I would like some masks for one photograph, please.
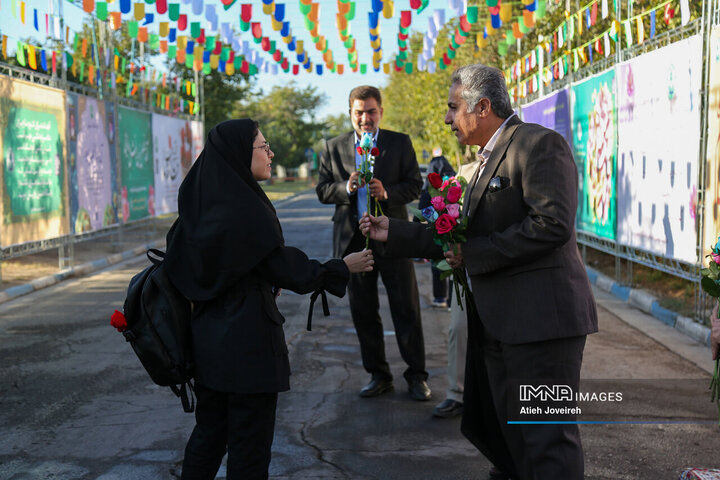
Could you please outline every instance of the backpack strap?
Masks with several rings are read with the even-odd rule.
[[[326,293],[324,289],[320,288],[311,295],[308,315],[307,328],[308,331],[311,331],[311,327],[313,312],[314,305],[316,300],[318,296],[321,296],[324,316],[329,316],[330,314]]]
[[[165,254],[165,253],[160,250],[153,248],[146,250],[146,255],[151,262],[155,265],[159,265],[163,261]],[[151,256],[151,255],[151,254],[155,256]]]
[[[194,412],[195,407],[194,388],[192,381],[188,379],[188,381],[182,384],[178,387],[177,385],[170,385],[171,390],[178,396],[181,400],[182,405],[185,412],[190,413]]]

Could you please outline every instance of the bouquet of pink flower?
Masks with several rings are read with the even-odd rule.
[[[430,173],[427,177],[431,205],[421,210],[410,207],[410,211],[422,222],[427,222],[429,227],[433,232],[434,242],[446,252],[456,244],[466,242],[466,234],[468,217],[462,215],[462,205],[467,182],[463,176],[443,177],[436,173]],[[436,268],[442,271],[441,278],[446,278],[452,274],[459,305],[462,305],[459,298],[464,298],[467,287],[467,279],[464,270],[452,268],[444,259],[443,260],[434,264]],[[462,286],[462,296],[459,294]]]
[[[711,251],[708,268],[701,269],[701,287],[706,293],[720,301],[720,236],[718,241]],[[719,423],[720,421],[720,355],[715,360],[715,364],[714,371],[710,386],[711,394],[711,402],[716,402],[718,407]]]

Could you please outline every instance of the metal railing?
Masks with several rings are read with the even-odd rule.
[[[129,231],[142,228],[150,228],[157,229],[157,224],[164,224],[169,215],[153,216],[125,223],[120,223],[88,232],[63,235],[52,238],[29,241],[0,248],[0,287],[2,283],[2,261],[13,259],[24,256],[58,248],[58,268],[63,269],[73,265],[75,245],[82,242],[111,236],[113,246],[122,244],[124,235]],[[66,80],[56,75],[50,75],[32,70],[0,62],[0,74],[14,79],[90,97],[114,104],[116,107],[120,105],[177,118],[189,120],[202,121],[202,115],[191,115],[180,112],[170,112],[142,102],[117,95],[108,88],[102,90]],[[67,138],[70,129],[65,129]],[[114,115],[117,116],[117,108],[114,109]],[[115,141],[116,149],[120,146]],[[70,144],[66,138],[66,145]],[[117,117],[115,122],[117,126]]]

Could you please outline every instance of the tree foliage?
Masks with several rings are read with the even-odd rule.
[[[326,100],[326,95],[313,86],[299,88],[295,82],[281,86],[275,86],[265,95],[262,90],[250,95],[234,105],[232,115],[237,118],[248,117],[258,121],[260,128],[275,154],[274,163],[288,167],[296,167],[306,161],[304,153],[306,149],[312,147],[315,142],[322,137],[325,123],[314,120],[318,109]]]
[[[451,65],[444,69],[438,68],[434,74],[426,72],[415,72],[409,75],[404,70],[391,72],[388,83],[382,91],[384,108],[383,127],[403,132],[411,136],[418,159],[422,163],[422,150],[429,152],[436,147],[441,147],[445,156],[455,163],[465,163],[470,155],[470,150],[459,144],[448,126],[443,123],[447,110],[447,102],[451,76],[454,69],[460,66],[480,62],[492,65],[497,64],[497,55],[493,55],[490,49],[478,50],[473,41],[478,27],[474,26],[466,43],[462,48],[458,49]],[[453,33],[455,26],[449,23],[441,32],[436,47],[436,58],[441,58],[448,45],[448,35]],[[409,58],[415,58],[422,50],[422,34],[416,33],[411,37],[410,46],[412,53]]]

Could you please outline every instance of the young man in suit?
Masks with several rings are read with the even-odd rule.
[[[408,219],[406,204],[419,198],[422,182],[414,150],[408,135],[378,128],[383,113],[381,95],[377,87],[361,86],[352,90],[349,97],[350,115],[354,131],[340,135],[328,141],[322,156],[316,192],[321,203],[335,204],[333,239],[333,255],[341,259],[347,252],[360,251],[365,247],[365,240],[358,228],[358,220],[367,209],[367,194],[380,205],[385,215],[400,219]],[[358,335],[364,369],[371,375],[371,380],[360,392],[360,397],[374,397],[393,389],[393,378],[385,354],[383,325],[380,317],[377,284],[379,272],[387,291],[395,334],[401,356],[408,366],[404,373],[412,399],[425,401],[430,399],[431,392],[426,382],[424,343],[417,286],[413,264],[410,259],[387,258],[375,252],[375,269],[365,275],[352,275],[348,286],[349,300],[353,322]],[[366,186],[359,177],[358,170],[362,157],[355,151],[364,132],[372,135],[374,145],[378,150],[374,166],[374,177]]]
[[[584,459],[577,424],[509,425],[508,420],[539,420],[525,417],[518,410],[520,385],[568,386],[577,393],[586,335],[597,331],[597,314],[589,283],[577,248],[575,230],[578,185],[577,170],[569,147],[561,135],[542,126],[521,122],[513,112],[501,70],[479,64],[458,68],[452,76],[446,121],[462,145],[478,145],[481,164],[469,183],[462,209],[469,218],[467,242],[443,254],[452,267],[464,268],[470,282],[468,313],[468,345],[462,432],[494,465],[489,478],[530,480],[558,478],[578,480],[584,476]],[[420,225],[385,218],[362,217],[361,230],[377,241],[387,241],[386,254],[441,258],[443,253],[432,241],[432,235]],[[570,414],[559,420],[574,421]],[[561,406],[573,406],[572,399]]]

